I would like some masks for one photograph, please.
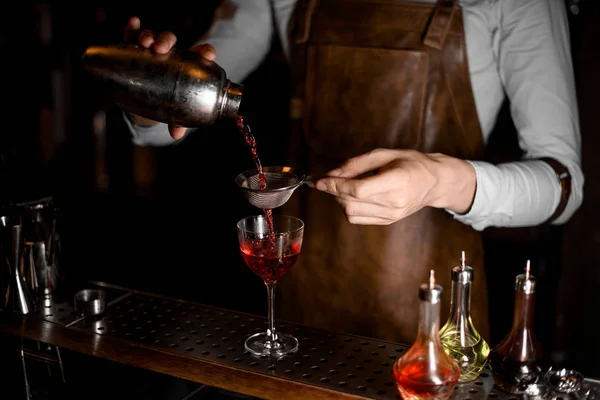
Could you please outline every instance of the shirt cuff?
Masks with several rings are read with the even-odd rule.
[[[455,217],[455,219],[467,225],[471,225],[475,229],[479,231],[483,230],[487,226],[484,221],[485,219],[483,212],[484,207],[483,205],[489,201],[486,191],[481,190],[482,186],[481,178],[485,173],[485,166],[477,162],[466,160],[474,169],[476,174],[476,191],[472,206],[466,214],[460,214],[448,209],[445,210]],[[507,220],[508,216],[506,216]]]

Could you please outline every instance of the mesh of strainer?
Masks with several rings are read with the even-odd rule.
[[[285,204],[289,200],[295,189],[307,181],[307,176],[290,167],[284,166],[270,166],[268,167],[263,167],[263,171],[267,185],[265,189],[260,189],[257,169],[250,169],[240,174],[235,178],[235,182],[241,188],[246,199],[249,203],[258,208],[265,209],[270,209],[277,208]]]

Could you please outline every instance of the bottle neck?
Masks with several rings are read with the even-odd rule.
[[[451,297],[449,321],[456,323],[457,325],[461,325],[470,321],[470,314],[471,282],[464,283],[453,281],[451,289]]]
[[[439,338],[438,333],[439,329],[440,307],[441,302],[440,301],[434,303],[426,301],[420,301],[420,314],[418,327],[417,340],[421,342],[432,341],[439,342]]]
[[[534,305],[535,295],[533,292],[527,293],[518,290],[515,294],[515,302],[513,323],[510,331],[507,335],[498,345],[494,351],[503,357],[503,359],[514,360],[521,362],[532,362],[540,359],[542,352],[541,346],[534,332]]]
[[[515,304],[512,330],[533,330],[534,324],[535,300],[535,292],[527,293],[518,290],[515,294]]]

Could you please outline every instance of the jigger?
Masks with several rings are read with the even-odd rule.
[[[12,226],[17,225],[21,225],[22,220],[20,215],[4,215],[0,217],[0,297],[2,300],[0,303],[0,310],[6,306],[5,302],[10,284],[9,284],[11,277],[8,261],[10,257],[12,244]]]
[[[10,278],[8,285],[6,296],[5,310],[25,315],[35,311],[35,302],[29,287],[21,273],[21,266],[23,250],[23,225],[15,225],[11,227],[12,242],[10,255],[6,257],[6,261],[9,267]]]

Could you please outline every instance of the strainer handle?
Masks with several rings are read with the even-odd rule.
[[[307,175],[303,182],[303,183],[311,185],[313,185],[320,179],[324,177],[324,176],[311,175]]]

